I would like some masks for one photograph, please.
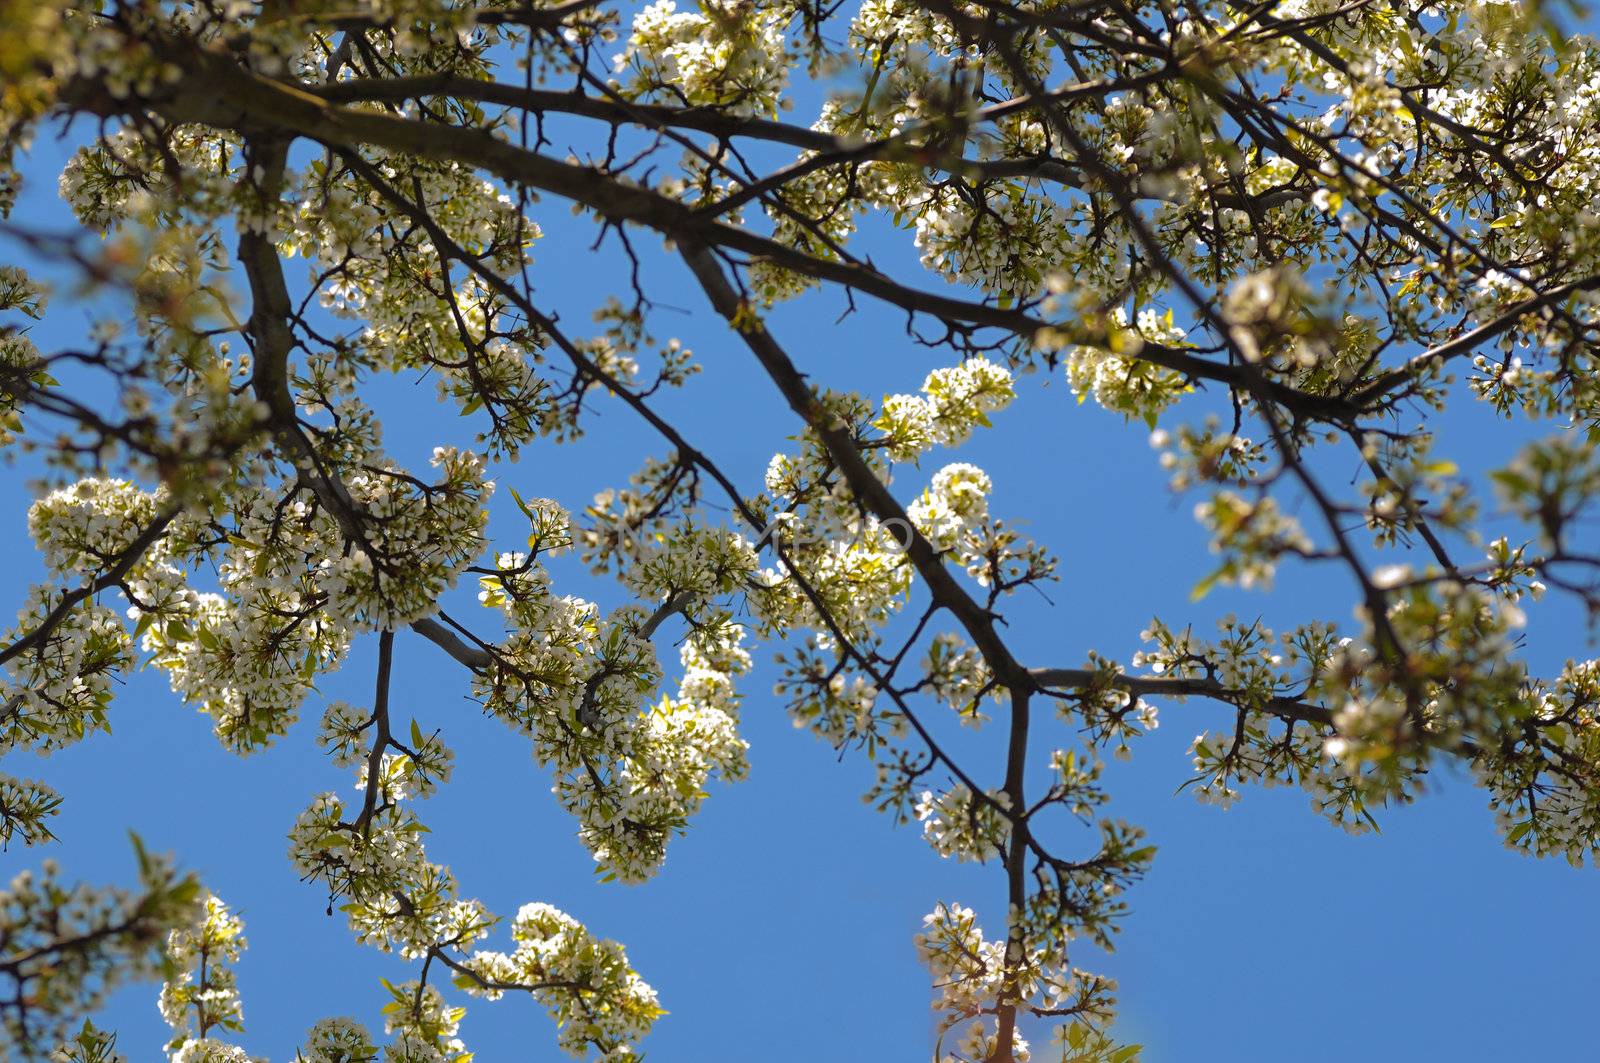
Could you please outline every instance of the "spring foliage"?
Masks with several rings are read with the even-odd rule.
[[[505,919],[427,855],[424,801],[453,780],[448,720],[399,720],[387,699],[396,642],[429,640],[460,665],[462,688],[527,744],[605,880],[648,881],[713,790],[748,773],[738,715],[753,652],[777,655],[779,697],[800,729],[873,765],[868,804],[919,831],[937,856],[993,867],[1003,917],[989,926],[955,897],[931,911],[915,941],[935,989],[939,1061],[1129,1061],[1139,1052],[1114,1037],[1115,985],[1068,959],[1078,942],[1111,948],[1129,888],[1155,857],[1137,827],[1107,815],[1102,755],[1129,756],[1165,698],[1207,702],[1217,725],[1194,740],[1192,793],[1225,807],[1253,783],[1301,787],[1319,816],[1361,832],[1443,758],[1469,764],[1513,849],[1582,863],[1600,847],[1600,661],[1533,675],[1518,655],[1522,609],[1549,591],[1600,612],[1600,556],[1579,534],[1599,493],[1600,46],[1516,2],[869,0],[850,8],[797,0],[618,5],[597,0],[0,0],[0,212],[24,182],[57,182],[87,240],[5,222],[8,238],[79,267],[97,320],[81,345],[46,351],[28,335],[51,294],[17,265],[0,268],[0,443],[50,470],[27,521],[48,572],[0,643],[0,750],[43,754],[109,728],[119,676],[151,667],[242,757],[306,726],[349,780],[286,823],[293,869],[340,909],[355,940],[415,962],[373,1032],[353,1018],[320,1018],[299,1053],[314,1063],[466,1061],[462,998],[531,997],[569,1054],[615,1063],[638,1055],[662,1007],[621,946],[537,899]],[[1343,568],[1359,593],[1281,632],[1229,617],[1213,633],[1158,617],[1126,662],[1080,646],[1068,661],[1022,661],[1007,644],[1007,603],[1056,577],[1056,557],[991,508],[995,479],[1039,474],[973,465],[956,453],[1039,376],[1132,422],[1193,508],[1218,560],[1196,583],[1266,589],[1283,564]],[[118,980],[160,976],[173,1063],[247,1063],[233,970],[245,946],[241,920],[197,883],[142,852],[139,889],[98,891],[24,873],[0,897],[0,1050],[88,1063],[116,1060],[115,1037],[83,1019]],[[736,483],[658,403],[662,389],[696,388],[694,354],[653,336],[653,304],[637,273],[578,331],[538,289],[542,215],[569,207],[630,258],[657,254],[691,280],[795,416],[796,440],[755,484]],[[831,294],[902,310],[929,363],[921,387],[878,399],[826,387],[765,323],[774,303]],[[514,461],[582,436],[603,403],[637,416],[659,441],[626,484],[596,483],[592,507],[567,513]],[[382,375],[433,381],[441,414],[470,419],[476,441],[409,469],[390,456],[364,384]],[[1486,405],[1532,440],[1480,490],[1435,446],[1426,418],[1450,405]],[[41,782],[0,775],[0,841],[43,846],[63,798]],[[316,687],[360,639],[378,643],[372,703],[324,702]],[[566,552],[627,591],[609,612],[559,583],[546,562]],[[922,270],[883,271],[852,247],[867,224],[913,247]],[[77,149],[61,173],[46,173],[28,148],[44,126],[70,116]],[[985,757],[941,736],[943,716],[1004,732]],[[492,542],[485,531],[492,496],[526,518],[526,542]],[[1056,807],[1090,827],[1062,841],[1039,818]],[[478,592],[476,616],[441,611],[457,585]],[[575,155],[557,153],[545,121],[570,129]]]

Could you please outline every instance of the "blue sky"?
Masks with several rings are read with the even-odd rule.
[[[1174,792],[1187,777],[1186,745],[1199,730],[1227,725],[1220,707],[1163,704],[1162,725],[1127,764],[1112,764],[1113,813],[1145,827],[1160,852],[1112,957],[1083,946],[1074,961],[1122,981],[1122,1037],[1146,1044],[1150,1061],[1586,1058],[1600,929],[1592,872],[1503,850],[1480,792],[1446,764],[1418,805],[1381,814],[1382,835],[1351,838],[1314,817],[1303,792],[1251,789],[1226,813]],[[922,916],[940,899],[973,905],[998,928],[1002,882],[996,871],[940,862],[912,830],[894,828],[859,802],[871,769],[791,728],[765,662],[745,683],[744,724],[753,770],[746,783],[718,786],[656,880],[641,887],[596,884],[591,863],[524,742],[467,701],[465,672],[428,643],[401,634],[394,713],[440,729],[457,753],[456,779],[417,811],[430,826],[429,855],[453,868],[465,892],[507,916],[528,900],[550,901],[620,942],[670,1011],[644,1047],[658,1063],[759,1058],[767,1063],[926,1058],[932,1024],[927,979],[911,945]],[[355,945],[318,888],[298,882],[286,858],[286,831],[313,794],[351,784],[314,746],[314,723],[327,699],[370,700],[376,640],[367,640],[304,708],[302,724],[269,751],[241,760],[218,747],[206,718],[179,704],[156,673],[134,675],[114,705],[113,730],[35,765],[14,757],[7,771],[41,777],[67,796],[53,852],[14,849],[0,856],[6,874],[52,855],[74,876],[109,882],[131,878],[130,829],[154,849],[172,851],[245,918],[252,946],[239,967],[250,1051],[284,1061],[314,1019],[344,1013],[379,1028],[380,977],[407,979],[415,967]],[[1349,623],[1353,588],[1339,570],[1287,571],[1271,595],[1219,591],[1194,605],[1189,590],[1211,561],[1188,499],[1169,494],[1143,427],[1074,401],[1062,375],[1023,378],[1017,403],[959,455],[986,467],[997,483],[992,509],[1058,552],[1062,583],[1009,608],[1011,644],[1030,665],[1079,665],[1090,648],[1126,661],[1151,615],[1204,628],[1228,610],[1284,623],[1316,616]],[[749,490],[798,423],[654,237],[640,234],[658,337],[678,336],[697,353],[705,373],[660,408]],[[949,362],[906,338],[903,317],[868,304],[837,326],[844,299],[826,292],[777,310],[769,327],[815,380],[869,394],[914,390],[928,370]],[[501,545],[520,542],[508,487],[578,508],[663,448],[619,404],[602,402],[577,445],[540,444],[500,473],[491,531]],[[614,247],[590,253],[594,231],[551,201],[533,281],[574,332],[627,275]],[[462,1035],[485,1062],[558,1060],[550,1022],[531,1000],[470,1003]],[[472,428],[432,402],[432,383],[386,380],[372,391],[392,427],[387,444],[400,460],[420,465],[435,442],[469,439]],[[0,591],[16,602],[40,571],[25,533],[26,467],[7,470],[0,519]],[[1527,659],[1541,673],[1595,652],[1577,611],[1555,601],[1531,610]],[[1433,422],[1445,452],[1470,470],[1506,462],[1515,443],[1483,410],[1460,410]],[[133,1060],[153,1059],[167,1034],[148,984],[118,993],[103,1018]],[[32,224],[66,224],[51,177],[38,168],[17,215]],[[913,262],[908,236],[870,228],[858,246],[882,265]],[[74,339],[83,319],[63,293],[35,337],[42,347]],[[616,586],[561,564],[557,589],[613,603]],[[950,455],[938,454],[896,484],[909,494]],[[1358,471],[1327,468],[1341,488]],[[1204,397],[1176,414],[1199,417]],[[467,593],[452,611],[475,613]],[[30,261],[12,244],[5,260]]]

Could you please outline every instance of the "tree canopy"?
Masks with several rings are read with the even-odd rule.
[[[1125,1061],[1112,980],[1074,965],[1080,946],[1111,947],[1132,887],[1157,855],[1138,827],[1111,816],[1102,757],[1132,755],[1164,700],[1190,700],[1211,722],[1193,744],[1192,794],[1226,807],[1254,783],[1302,787],[1317,814],[1356,833],[1419,793],[1432,765],[1466,765],[1513,850],[1582,863],[1600,847],[1600,661],[1538,675],[1523,662],[1523,611],[1549,595],[1599,616],[1600,384],[1600,47],[1532,4],[1486,0],[932,0],[607,3],[600,0],[0,0],[0,234],[25,258],[70,263],[82,284],[54,299],[94,319],[77,344],[37,345],[29,334],[51,294],[20,265],[0,266],[0,445],[41,476],[26,522],[48,571],[1,640],[0,747],[16,762],[110,729],[119,676],[150,667],[240,756],[271,746],[304,714],[349,782],[287,822],[292,870],[342,913],[355,940],[415,962],[382,1016],[317,1019],[299,1053],[313,1063],[465,1061],[461,998],[532,997],[566,1052],[613,1063],[644,1052],[663,1003],[617,942],[535,897],[507,920],[427,854],[423,800],[451,781],[450,719],[390,712],[396,644],[427,641],[459,665],[461,688],[528,745],[605,881],[649,880],[717,783],[738,783],[748,769],[738,716],[754,655],[777,655],[777,698],[801,730],[872,767],[866,803],[946,857],[991,868],[994,895],[940,902],[914,941],[934,987],[938,1061]],[[1338,570],[1349,597],[1295,602],[1296,624],[1155,618],[1129,660],[1081,645],[1037,661],[1014,650],[1016,603],[1058,579],[1057,555],[991,507],[995,476],[1071,488],[1029,455],[984,470],[957,453],[1018,397],[1053,377],[1063,409],[1090,400],[1144,432],[1217,556],[1185,585],[1269,589],[1280,566]],[[141,851],[135,887],[68,886],[53,866],[17,877],[0,898],[0,1049],[85,1063],[120,1058],[86,1016],[122,981],[159,977],[175,1062],[239,1061],[241,920],[177,862]],[[698,357],[673,340],[651,277],[680,274],[793,415],[794,439],[757,484],[737,481],[694,418],[662,411],[697,388]],[[877,398],[829,386],[771,313],[808,299],[831,334],[847,338],[862,307],[889,307],[926,366],[920,388]],[[583,513],[541,497],[537,461],[593,428],[599,407],[635,417],[655,438],[626,484],[598,482]],[[388,423],[371,387],[383,375],[431,383],[442,418],[466,418],[476,438],[407,469],[384,448]],[[594,327],[541,292],[541,269],[584,270],[590,245],[549,246],[540,220],[570,209],[633,268],[597,276]],[[1430,420],[1457,406],[1485,406],[1506,423],[1506,461],[1475,476],[1435,442]],[[65,793],[10,773],[0,777],[0,841],[43,847]],[[317,683],[365,639],[378,648],[371,702],[326,701]],[[56,180],[80,227],[62,234],[11,212],[19,184]],[[563,552],[620,586],[628,603],[605,611],[546,566]],[[526,542],[486,534],[491,495],[521,513]],[[31,146],[64,130],[76,151],[52,174]],[[1092,499],[1092,534],[1117,534],[1115,497]]]

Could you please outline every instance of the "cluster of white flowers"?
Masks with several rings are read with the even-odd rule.
[[[93,732],[108,730],[107,717],[115,681],[133,662],[132,644],[125,625],[114,610],[91,600],[70,608],[54,627],[45,627],[63,602],[61,593],[40,585],[31,591],[15,625],[4,633],[8,646],[48,629],[46,636],[7,663],[9,674],[0,691],[9,710],[0,726],[0,738],[7,749],[26,747],[43,753],[77,742]]]
[[[261,748],[286,732],[319,673],[337,666],[348,646],[351,632],[321,609],[327,600],[307,570],[307,560],[319,546],[310,505],[299,499],[284,506],[300,536],[279,534],[275,527],[280,511],[269,499],[260,497],[241,522],[218,569],[223,593],[191,591],[175,567],[158,568],[138,589],[150,596],[139,598],[132,611],[151,663],[167,672],[173,691],[211,716],[219,740],[240,753]]]
[[[173,972],[165,981],[159,1000],[160,1013],[175,1033],[166,1048],[172,1063],[249,1063],[249,1058],[240,1050],[208,1037],[212,1029],[234,1031],[243,1030],[243,1016],[234,967],[246,945],[242,922],[217,896],[206,894],[202,916],[194,925],[176,929],[167,937],[166,958]]]
[[[393,986],[390,991],[399,1007],[392,1004],[386,1009],[385,1032],[395,1038],[384,1050],[385,1063],[469,1063],[472,1057],[459,1036],[460,1024],[466,1008],[448,1005],[437,988],[412,981]]]
[[[675,597],[691,597],[697,601],[741,591],[757,567],[756,552],[743,536],[718,529],[679,524],[653,535],[623,535],[606,562],[621,567],[623,582],[643,600],[667,601]]]
[[[501,995],[500,985],[515,984],[537,986],[533,993],[549,1010],[559,1029],[559,1045],[575,1056],[581,1056],[590,1045],[598,1049],[602,1063],[617,1063],[634,1058],[633,1047],[663,1012],[652,989],[628,965],[623,949],[614,942],[593,937],[578,921],[545,903],[523,905],[512,924],[511,933],[517,947],[511,953],[476,951],[462,966],[480,981],[466,979],[465,988],[493,1000]]]
[[[964,1017],[981,1013],[998,994],[1004,977],[1006,943],[1002,940],[986,940],[975,913],[968,907],[940,902],[923,920],[924,930],[914,938],[919,957],[929,968],[933,983],[940,991],[935,1007]]]
[[[622,87],[633,98],[682,100],[692,105],[717,105],[736,113],[776,114],[791,60],[784,36],[784,19],[781,14],[741,0],[704,0],[699,13],[680,12],[674,0],[657,0],[635,14],[626,50],[615,58],[616,73],[631,75]]]
[[[1138,1050],[1112,1055],[1119,1048],[1097,1031],[1106,1021],[1115,984],[1110,980],[1075,969],[1056,970],[1043,951],[1022,948],[1017,940],[988,940],[971,908],[942,902],[923,918],[923,930],[914,938],[920,959],[929,969],[936,993],[932,1008],[941,1013],[937,1024],[940,1045],[948,1045],[948,1051],[937,1056],[939,1063],[976,1063],[993,1058],[998,1032],[992,1002],[1008,996],[1044,1018],[1072,1014],[1079,1029],[1061,1036],[1075,1047],[1092,1040],[1105,1050],[1101,1055],[1063,1055],[1065,1060],[1114,1060],[1119,1063],[1132,1059]],[[1022,1063],[1032,1057],[1027,1039],[1014,1034],[1010,1057]],[[1023,919],[1014,908],[1010,919],[1014,925]]]
[[[1009,795],[999,790],[990,790],[984,799],[977,796],[964,784],[958,783],[943,792],[924,791],[914,807],[914,815],[922,824],[924,838],[940,856],[981,863],[999,857],[1005,848],[1011,830],[1007,814]]]
[[[493,920],[477,900],[459,900],[457,883],[446,867],[428,861],[420,836],[426,829],[395,793],[374,794],[371,814],[364,803],[350,821],[344,818],[348,808],[334,793],[317,796],[289,832],[290,856],[298,871],[308,879],[326,882],[331,893],[347,898],[342,908],[358,941],[418,959],[445,942],[463,948],[486,933]]]
[[[228,154],[238,149],[239,137],[198,126],[186,126],[175,129],[167,146],[169,154],[157,151],[133,129],[116,130],[94,143],[79,149],[69,160],[58,179],[59,196],[70,205],[80,221],[93,231],[108,232],[135,218],[169,216],[157,191],[134,175],[156,171],[169,181],[179,177],[192,187],[198,212],[217,216],[236,203],[228,173],[219,171],[207,155]],[[167,171],[174,161],[182,167],[180,175]]]
[[[1006,186],[979,204],[956,192],[936,189],[911,208],[915,218],[915,241],[924,267],[954,282],[974,285],[1009,300],[1025,299],[1041,290],[1045,274],[1071,255],[1080,238],[1074,216],[1048,197],[1028,194],[1018,187]]]
[[[938,549],[945,551],[955,550],[967,557],[972,556],[973,550],[962,550],[963,540],[985,522],[988,516],[988,497],[992,489],[990,478],[978,467],[969,463],[948,464],[938,471],[921,497],[908,507],[908,515],[921,533]]]
[[[357,632],[398,629],[435,611],[440,596],[454,585],[462,568],[483,553],[488,500],[495,486],[484,479],[484,459],[478,454],[438,446],[430,462],[443,476],[435,485],[420,484],[395,465],[347,474],[342,484],[361,515],[360,548],[340,556],[329,554],[319,563],[315,578],[327,599],[325,609],[331,618]]]
[[[482,459],[442,447],[433,458],[445,476],[437,485],[420,484],[392,465],[347,478],[348,499],[364,513],[358,548],[343,552],[337,518],[302,495],[253,490],[240,493],[219,565],[220,593],[194,591],[183,571],[213,549],[197,542],[201,530],[188,518],[172,521],[161,494],[143,491],[125,481],[88,479],[49,494],[30,509],[30,529],[51,570],[61,575],[113,570],[126,559],[120,583],[142,648],[167,673],[175,691],[213,717],[219,737],[237,751],[255,750],[285,732],[318,674],[338,665],[352,635],[381,627],[392,629],[434,611],[438,597],[482,548],[483,506],[492,486],[482,481]],[[78,718],[78,733],[95,726],[107,700],[109,679],[130,657],[130,637],[108,608],[91,599],[71,610],[43,643],[13,667],[19,697],[42,712]],[[39,623],[59,599],[41,588],[20,621],[19,635]],[[71,735],[63,718],[47,729],[55,736]]]
[[[481,577],[481,602],[500,611],[508,628],[489,669],[475,683],[489,710],[532,736],[538,762],[554,767],[556,798],[579,819],[581,836],[606,875],[632,882],[649,877],[661,865],[669,836],[683,829],[701,803],[711,773],[735,780],[745,775],[744,742],[737,736],[734,679],[750,667],[741,627],[726,617],[695,607],[715,595],[733,592],[754,568],[751,548],[736,535],[692,530],[651,538],[623,535],[630,548],[608,552],[605,565],[621,565],[624,580],[643,594],[664,596],[662,608],[694,609],[696,619],[679,653],[685,670],[676,695],[648,704],[662,676],[649,635],[660,621],[637,606],[622,607],[603,619],[592,603],[551,593],[549,575],[538,560],[518,554],[500,554],[497,575]],[[555,553],[569,541],[567,515],[552,503],[542,499],[524,506],[536,520],[535,541],[556,542]]]
[[[375,1058],[378,1053],[366,1028],[354,1020],[342,1016],[320,1020],[309,1030],[299,1054],[308,1063],[354,1063]]]
[[[985,696],[998,701],[1005,697],[1004,688],[995,684],[990,670],[981,653],[953,633],[942,633],[931,640],[923,665],[923,671],[928,680],[931,691],[960,715],[963,725],[976,728],[988,720],[980,710]]]
[[[882,432],[891,460],[910,463],[935,446],[954,448],[967,441],[975,427],[990,425],[988,414],[1005,409],[1016,398],[1011,372],[984,357],[972,357],[953,367],[934,370],[925,377],[920,394],[897,394],[886,397],[874,426]]]
[[[1124,308],[1114,306],[1109,315],[1109,328],[1113,341],[1110,348],[1077,346],[1068,351],[1066,359],[1068,381],[1080,403],[1091,394],[1102,407],[1129,417],[1137,417],[1153,425],[1162,412],[1190,389],[1183,375],[1136,357],[1146,342],[1180,347],[1186,343],[1186,332],[1174,322],[1170,310],[1164,316],[1149,308],[1140,311],[1134,324],[1130,326]]]
[[[820,645],[831,645],[837,632],[854,641],[867,640],[903,605],[912,587],[912,568],[904,555],[914,530],[952,553],[952,560],[985,572],[1019,558],[1031,558],[1032,547],[987,521],[988,476],[971,464],[951,464],[935,475],[926,493],[908,508],[909,526],[864,515],[831,469],[831,458],[809,435],[800,454],[777,454],[769,464],[766,482],[776,541],[782,548],[777,564],[759,573],[760,592],[751,599],[769,630],[812,629]],[[988,414],[1006,407],[1015,395],[1009,371],[985,359],[972,358],[957,366],[930,372],[920,394],[889,395],[876,414],[853,396],[831,396],[841,419],[877,430],[879,447],[868,453],[910,463],[936,445],[957,446],[977,427],[989,425]]]
[[[549,382],[539,373],[536,350],[545,341],[539,333],[512,319],[503,297],[472,272],[454,282],[430,239],[383,224],[384,213],[377,192],[315,164],[297,175],[293,221],[277,240],[280,252],[307,257],[315,273],[334,272],[319,291],[323,306],[337,316],[362,321],[359,349],[337,358],[315,357],[308,369],[315,386],[305,402],[343,411],[355,393],[356,369],[366,363],[393,371],[426,367],[435,373],[439,396],[467,413],[485,411],[491,424],[479,437],[490,454],[516,458],[522,446],[539,435],[572,431],[566,415],[551,399]],[[439,205],[432,215],[444,234],[458,246],[482,251],[497,267],[508,271],[532,261],[528,249],[542,234],[537,223],[521,214],[506,194],[462,165],[452,164],[411,171],[425,201]]]

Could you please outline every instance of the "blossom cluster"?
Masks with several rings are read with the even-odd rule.
[[[40,350],[48,290],[15,265],[0,270],[0,447],[42,458],[48,477],[27,515],[46,572],[0,643],[0,752],[46,754],[110,728],[114,690],[130,668],[150,665],[241,755],[278,742],[359,639],[428,638],[469,670],[472,695],[525,739],[605,880],[648,880],[720,781],[749,772],[739,715],[757,638],[780,646],[777,692],[795,726],[870,762],[869,804],[918,829],[937,855],[1008,870],[1005,936],[985,939],[972,909],[940,904],[917,943],[938,986],[940,1052],[960,1061],[1029,1058],[1009,1019],[1056,1018],[1062,1060],[1128,1060],[1108,1035],[1109,984],[1067,963],[1068,938],[1110,944],[1127,889],[1152,856],[1136,829],[1101,815],[1103,754],[1128,757],[1162,698],[1207,699],[1223,717],[1191,745],[1196,796],[1227,806],[1248,782],[1301,786],[1325,819],[1364,831],[1384,804],[1410,801],[1438,757],[1470,762],[1512,848],[1581,862],[1600,850],[1600,680],[1593,660],[1534,677],[1518,656],[1524,609],[1553,589],[1600,613],[1600,561],[1580,543],[1600,490],[1592,427],[1599,419],[1600,45],[1508,3],[1444,0],[1411,10],[1285,0],[1268,15],[1200,1],[1146,9],[864,0],[851,13],[791,2],[653,0],[627,15],[602,5],[390,0],[278,10],[233,0],[119,4],[0,3],[0,214],[10,214],[31,138],[58,122],[79,138],[54,187],[98,245],[67,255],[125,301],[73,348]],[[1228,616],[1214,638],[1156,619],[1127,667],[1092,649],[1083,669],[1033,668],[1014,654],[1008,596],[1056,579],[1056,558],[1000,517],[1010,483],[956,454],[1041,365],[1080,402],[1147,425],[1172,488],[1189,492],[1218,564],[1194,589],[1268,590],[1289,566],[1341,565],[1359,591],[1351,626],[1315,619],[1281,633]],[[450,782],[454,758],[438,731],[415,719],[407,732],[384,696],[327,705],[317,738],[356,789],[317,795],[289,833],[293,867],[340,900],[355,936],[489,997],[525,990],[550,1009],[562,1048],[625,1060],[661,1010],[620,949],[549,906],[528,904],[511,924],[511,952],[474,951],[497,923],[425,849],[416,804]],[[104,946],[18,974],[24,1009],[0,1010],[10,1043],[62,1035],[72,999],[97,1000],[117,964],[150,974],[149,938],[166,936],[174,1060],[244,1062],[232,970],[244,940],[226,907],[145,867],[154,913],[18,879],[0,931],[52,954],[52,927],[81,925]],[[679,341],[656,344],[639,233],[649,229],[680,252],[805,425],[748,496],[657,410],[659,389],[686,384],[697,367]],[[766,329],[763,310],[823,283],[904,311],[915,343],[945,352],[917,390],[872,399],[819,386]],[[616,400],[668,441],[625,486],[600,492],[577,521],[558,503],[508,492],[528,522],[527,550],[490,544],[497,464],[592,430],[591,410]],[[587,337],[550,304],[541,196],[569,199],[631,263],[632,303],[604,295]],[[1490,474],[1513,531],[1482,537],[1476,485],[1411,421],[1457,401],[1562,426]],[[385,448],[382,377],[430,382],[473,440],[410,469]],[[386,1060],[465,1061],[460,1009],[424,978],[391,989]],[[1048,749],[1048,768],[1013,727],[1003,780],[969,768],[958,732],[1039,701],[1079,737]],[[42,782],[0,774],[0,839],[42,843],[62,798]],[[374,1039],[350,1019],[316,1025],[301,1054],[321,1063],[373,1058]],[[547,561],[567,550],[620,583],[624,605],[576,596]],[[1031,817],[1053,807],[1092,829],[1095,851],[1068,859]],[[441,609],[466,576],[498,630],[484,637]],[[849,245],[864,230],[898,236],[907,270],[878,265]],[[1349,501],[1320,483],[1336,452],[1357,459]],[[62,1058],[106,1061],[112,1042],[85,1026]],[[727,494],[735,527],[706,518],[708,488]],[[658,646],[677,647],[675,686]]]

